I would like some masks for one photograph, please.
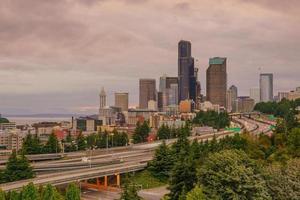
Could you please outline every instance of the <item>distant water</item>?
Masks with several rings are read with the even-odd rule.
[[[7,117],[7,119],[11,122],[16,122],[17,125],[23,125],[27,124],[29,125],[40,122],[56,122],[67,121],[71,122],[71,117]]]

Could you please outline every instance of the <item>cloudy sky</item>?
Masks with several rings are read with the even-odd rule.
[[[157,78],[165,73],[171,76],[177,74],[177,42],[182,39],[192,41],[192,54],[198,62],[200,80],[205,94],[205,74],[209,57],[224,56],[228,58],[228,83],[237,85],[241,95],[248,95],[250,87],[258,87],[259,67],[262,72],[274,72],[275,92],[291,90],[300,85],[300,0],[294,0],[180,0],[0,0],[0,113],[13,114],[40,113],[96,113],[98,105],[98,93],[104,85],[112,105],[114,91],[128,91],[130,95],[130,105],[138,104],[138,78]]]

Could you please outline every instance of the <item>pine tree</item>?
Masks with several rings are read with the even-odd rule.
[[[121,195],[120,200],[142,200],[142,198],[138,196],[138,191],[135,185],[131,183],[127,180],[124,185]]]
[[[33,137],[31,134],[28,134],[25,138],[23,142],[22,149],[23,153],[26,154],[37,154],[42,153],[42,146],[41,142],[38,137],[36,133]]]
[[[158,129],[157,136],[159,140],[166,139],[170,139],[171,137],[171,131],[169,127],[164,124],[162,124],[162,126]]]
[[[53,185],[48,184],[47,186],[42,189],[41,195],[41,199],[44,200],[63,200],[63,198],[58,192],[55,187],[51,186]]]
[[[151,171],[153,175],[159,178],[164,179],[168,178],[171,170],[173,166],[173,157],[170,150],[166,144],[164,140],[163,142],[155,152],[154,158],[149,164],[149,165],[148,169]]]
[[[39,200],[39,195],[37,190],[33,183],[29,183],[28,185],[23,187],[21,194],[21,199],[24,200]]]
[[[79,134],[76,139],[77,146],[78,150],[86,150],[87,146],[86,140],[82,133],[79,133]]]
[[[13,151],[6,165],[6,169],[4,171],[4,179],[6,182],[10,182],[19,180],[33,178],[34,176],[34,172],[32,171],[32,167],[30,167],[30,165],[27,159],[24,155],[18,156],[17,157],[16,151]]]
[[[80,191],[76,184],[72,183],[68,185],[66,192],[65,200],[80,200]]]
[[[47,153],[57,153],[61,152],[61,148],[60,147],[59,142],[56,135],[53,133],[52,132],[49,136],[48,140],[44,148],[44,152]]]
[[[189,192],[186,197],[186,200],[205,200],[207,199],[204,194],[202,188],[198,186],[197,186]]]
[[[150,132],[150,128],[147,122],[145,120],[141,126],[139,122],[138,122],[135,129],[134,133],[132,137],[133,141],[133,143],[136,143],[147,142],[148,137]]]

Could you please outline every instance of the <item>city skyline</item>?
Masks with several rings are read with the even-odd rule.
[[[300,64],[298,52],[300,47],[297,37],[300,31],[295,28],[300,19],[295,9],[300,3],[296,1],[282,4],[278,1],[270,5],[264,1],[243,2],[235,0],[219,2],[224,15],[220,16],[214,3],[203,1],[199,3],[191,1],[165,1],[160,4],[156,1],[135,1],[131,0],[113,1],[83,1],[75,0],[70,3],[63,1],[43,2],[30,0],[23,3],[4,0],[0,19],[1,28],[0,39],[0,112],[6,114],[45,113],[95,113],[98,109],[98,96],[102,86],[107,90],[108,104],[113,104],[113,94],[120,91],[129,92],[130,105],[138,105],[138,82],[140,78],[155,78],[157,83],[160,76],[164,74],[171,76],[177,76],[177,42],[182,39],[191,41],[195,67],[199,68],[199,77],[204,95],[206,86],[205,72],[208,66],[208,58],[217,56],[227,57],[228,85],[237,85],[240,95],[249,95],[250,88],[259,86],[259,73],[274,73],[274,95],[279,91],[289,91],[299,86]],[[110,24],[101,18],[111,18]],[[46,17],[49,12],[53,13],[51,17]],[[285,9],[289,9],[289,13],[284,13]],[[254,10],[258,16],[252,16]],[[158,18],[166,19],[157,22]],[[276,20],[276,24],[268,23]],[[135,9],[138,14],[132,14]],[[142,17],[139,13],[146,13]],[[124,23],[123,18],[129,20]],[[160,8],[156,9],[159,4]]]

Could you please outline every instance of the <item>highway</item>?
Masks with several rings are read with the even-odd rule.
[[[65,159],[32,163],[33,168],[37,173],[37,177],[32,179],[19,181],[0,185],[0,188],[5,191],[14,190],[18,190],[32,181],[36,185],[44,185],[49,183],[56,186],[74,182],[100,177],[137,171],[144,169],[149,161],[152,160],[155,150],[161,143],[161,141],[157,141],[152,143],[147,143],[132,145],[125,147],[106,150],[100,150],[81,152],[67,155]],[[244,126],[244,128],[254,134],[258,134],[262,132],[269,132],[269,125],[250,119],[242,117],[241,119],[236,118],[234,119]],[[223,131],[215,133],[205,134],[198,136],[191,136],[189,140],[211,140],[215,134],[218,140],[228,135],[232,135],[235,133],[228,131]],[[173,143],[178,139],[170,139],[165,141],[168,145]],[[86,162],[81,161],[83,156],[87,158]]]

